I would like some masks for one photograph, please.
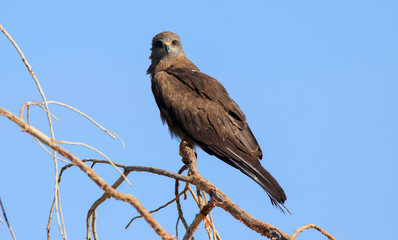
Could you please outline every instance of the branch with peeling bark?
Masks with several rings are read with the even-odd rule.
[[[151,167],[135,166],[128,166],[116,163],[114,165],[124,170],[125,176],[132,171],[140,171],[153,173],[188,183],[207,193],[211,198],[206,204],[202,206],[200,212],[189,227],[183,239],[191,239],[200,222],[205,220],[207,216],[214,207],[220,207],[251,229],[268,238],[273,239],[287,239],[292,240],[296,238],[299,233],[309,228],[313,228],[319,231],[331,240],[336,239],[318,226],[311,224],[306,225],[296,230],[294,234],[290,236],[274,226],[254,218],[235,204],[223,193],[205,178],[201,177],[196,167],[196,156],[193,150],[187,146],[182,146],[181,151],[189,168],[189,175],[186,176],[168,171]],[[175,239],[175,237],[167,232],[146,209],[133,195],[119,192],[115,189],[125,180],[121,176],[112,186],[108,185],[95,171],[72,153],[62,147],[55,141],[24,121],[19,117],[0,107],[0,114],[6,117],[21,127],[23,131],[28,133],[36,138],[49,147],[69,160],[80,169],[105,192],[103,196],[94,203],[87,216],[87,224],[89,233],[90,219],[95,232],[95,211],[96,207],[109,197],[124,201],[132,205],[162,239]],[[88,160],[96,163],[109,164],[109,161],[95,160]],[[59,173],[62,174],[64,169]]]

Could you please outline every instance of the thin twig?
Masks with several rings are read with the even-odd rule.
[[[188,189],[191,194],[191,195],[197,204],[199,208],[199,202],[198,198],[196,194],[190,186],[188,186]]]
[[[212,217],[212,213],[210,211],[208,215],[210,226],[212,228],[213,234],[214,239],[221,240],[221,238],[219,234],[214,225],[214,222]]]
[[[122,144],[123,148],[125,148],[125,145],[123,141],[118,135],[111,131],[103,127],[97,122],[89,116],[88,115],[73,107],[63,103],[55,101],[48,101],[48,104],[54,104],[62,106],[72,110],[88,119],[90,121],[98,127],[105,132],[110,136],[115,139],[118,138]]]
[[[176,237],[178,240],[178,227],[180,219],[178,216],[175,227]]]
[[[171,200],[157,208],[148,212],[152,213],[155,213],[166,207],[175,201],[176,201],[176,199],[187,191],[187,188],[186,188],[181,192],[179,193],[178,197],[175,197]],[[125,229],[127,229],[133,221],[137,219],[142,218],[142,217],[140,214],[139,216],[133,217],[126,226]]]
[[[203,216],[197,215],[193,222],[188,229],[184,237],[184,239],[191,239],[199,224],[203,219],[204,223],[204,226],[206,231],[207,231],[209,239],[213,239],[211,230],[209,226],[209,221],[210,221],[207,215],[214,207],[214,206]],[[191,193],[197,203],[198,207],[199,207],[200,211],[202,211],[206,205],[205,206],[205,201],[208,205],[207,199],[204,192],[197,187],[196,188],[196,195],[197,197],[195,199],[195,195],[192,190]],[[192,175],[200,176],[199,173],[195,172],[197,168],[192,166],[192,165],[196,165],[196,161],[189,160],[189,164],[190,168],[189,174]],[[213,203],[212,201],[212,205],[214,205]]]
[[[314,224],[307,224],[299,228],[292,234],[291,239],[294,240],[297,236],[300,233],[308,229],[309,229],[313,228],[317,230],[329,239],[332,240],[336,240],[336,238],[335,238],[323,229],[320,227]]]
[[[210,225],[211,225],[210,223],[210,219],[209,215],[211,214],[211,210],[204,218],[203,220],[205,228],[206,232],[207,231],[209,238],[209,240],[213,240],[215,238],[214,235],[214,231],[212,236],[212,231]],[[204,202],[208,203],[207,196],[206,198],[206,194],[202,189],[201,192],[201,197],[203,197]],[[202,206],[201,209],[203,208]]]
[[[62,220],[61,222],[63,227],[64,236],[65,240],[67,239],[66,230],[66,226],[63,220],[63,213],[62,209],[61,200],[59,188],[58,189],[57,196],[59,208],[59,213]]]
[[[90,226],[90,221],[92,224],[92,230],[94,238],[95,239],[97,239],[96,234],[96,223],[94,219],[97,217],[93,215],[97,212],[96,211],[97,207],[101,204],[108,198],[112,195],[109,194],[111,193],[105,192],[102,196],[93,203],[89,210],[87,214],[86,223],[86,227],[87,231],[86,238],[87,240],[91,239]],[[132,170],[125,170],[122,176],[119,177],[111,187],[115,190],[120,186],[125,179],[123,176],[127,176],[131,171]]]
[[[47,101],[47,104],[53,104],[62,106],[67,108],[81,115],[86,118],[99,128],[105,132],[114,139],[118,138],[121,142],[124,149],[125,145],[123,141],[118,135],[111,131],[103,127],[97,122],[89,116],[86,114],[75,108],[64,103],[59,102],[55,101]],[[20,118],[23,118],[23,114],[24,110],[25,107],[29,107],[31,105],[35,105],[40,107],[45,111],[49,113],[52,117],[58,121],[61,121],[46,109],[42,107],[43,102],[39,102],[31,101],[25,103],[21,106],[20,113]]]
[[[218,239],[220,240],[222,238],[219,235],[219,234],[215,228],[214,225],[212,218],[211,212],[210,211],[207,217],[206,215],[205,221],[208,221],[213,232],[213,237],[214,239]],[[191,187],[189,185],[188,189],[190,192],[196,203],[200,210],[203,207],[200,203],[198,197]],[[207,202],[207,199],[205,194],[203,194],[204,197],[206,202]]]
[[[70,164],[70,161],[68,161],[64,159],[61,157],[59,157],[55,155],[48,150],[47,149],[40,141],[36,141],[40,146],[43,149],[50,155],[53,157],[55,157],[59,160],[65,163]],[[36,140],[36,138],[33,139]]]
[[[199,214],[197,214],[194,220],[187,230],[183,240],[188,240],[192,239],[194,233],[198,227],[200,223],[215,206],[215,203],[212,198],[205,206],[201,209]]]
[[[199,201],[198,205],[199,209],[202,209],[204,205],[205,205],[202,197],[201,192],[199,188],[196,188],[196,194],[198,197],[198,203]]]
[[[192,182],[192,178],[188,176],[186,176],[169,171],[157,168],[144,166],[129,166],[121,164],[114,162],[115,166],[122,168],[127,171],[127,170],[131,171],[140,172],[145,172],[152,173],[163,176],[168,177],[173,179],[177,179],[185,182],[190,183]],[[106,164],[110,165],[110,164],[107,160],[87,159],[83,159],[82,162],[90,162],[98,164]],[[68,168],[72,167],[73,166],[78,166],[73,163],[66,165],[62,168],[60,172],[62,172]],[[1,114],[1,107],[0,109],[0,116]]]
[[[27,102],[22,105],[20,111],[20,118],[24,119],[23,118],[23,113],[25,108],[27,108],[27,119],[29,124],[29,107],[32,105],[38,106],[39,107],[46,112],[50,114],[53,118],[59,122],[60,120],[54,115],[42,106],[44,104],[41,102],[29,101],[31,102]],[[50,101],[46,102],[49,103],[49,102]]]
[[[43,110],[48,111],[40,105],[43,103],[39,103],[32,101],[34,102],[28,102],[23,104],[20,111],[20,118],[23,119],[23,113],[25,106],[27,109],[27,113],[26,111],[27,117],[27,121],[30,126],[30,119],[29,115],[30,111],[29,112],[31,104],[32,105],[36,105],[40,106]],[[43,150],[45,150],[48,154],[54,158],[56,158],[59,160],[69,164],[70,162],[67,161],[55,155],[48,150],[47,149],[40,141],[36,141],[38,139],[34,138],[33,139],[33,140],[37,142]],[[54,115],[50,113],[52,117],[54,117],[58,122],[59,120]],[[53,207],[52,208],[53,210]]]
[[[3,204],[1,200],[1,197],[0,200],[0,206],[2,210],[3,216],[6,223],[10,232],[10,235],[11,233],[13,239],[16,240],[16,238],[12,229],[7,218],[5,210]]]
[[[183,211],[182,210],[178,193],[179,193],[179,189],[178,191],[179,185],[179,180],[176,180],[175,183],[175,189],[176,203],[178,214],[177,224],[176,229],[176,235],[178,238],[178,220],[181,220],[186,230],[188,229],[188,225],[183,215]],[[188,169],[187,165],[184,165],[178,172],[178,174],[183,174],[181,173]]]
[[[129,185],[130,186],[132,186],[131,182],[127,179],[127,178],[116,166],[113,161],[112,161],[104,154],[100,151],[93,147],[87,144],[78,142],[62,141],[57,141],[57,143],[59,143],[71,145],[78,145],[86,147],[96,152],[102,156],[109,161],[109,162],[119,173]]]
[[[92,228],[93,236],[94,240],[98,240],[97,231],[97,226],[96,221],[97,217],[97,213],[96,209],[95,209],[92,216]]]
[[[52,217],[52,212],[53,212],[56,200],[55,196],[53,199],[53,200],[49,213],[48,222],[46,227],[47,239],[48,240],[50,240],[50,228]]]

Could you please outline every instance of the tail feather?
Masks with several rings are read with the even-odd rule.
[[[223,149],[218,148],[213,145],[208,145],[201,148],[208,153],[216,156],[228,164],[236,168],[259,184],[265,191],[269,197],[271,202],[274,206],[279,208],[284,214],[286,210],[290,214],[291,214],[289,210],[283,205],[287,198],[284,191],[274,177],[266,170],[262,167],[258,159],[252,156],[243,154],[241,154],[246,156],[242,157],[227,147]]]
[[[271,202],[274,206],[279,208],[281,211],[285,213],[284,209],[290,214],[291,214],[289,210],[284,206],[284,203],[287,199],[285,192],[273,176],[258,163],[257,166],[249,166],[249,169],[245,166],[238,168],[240,170],[259,184],[266,192],[270,198]],[[249,170],[248,173],[245,171]]]
[[[289,210],[284,206],[284,202],[288,199],[287,198],[284,191],[275,178],[266,170],[262,167],[260,163],[257,159],[249,161],[243,159],[238,155],[228,148],[227,148],[233,155],[237,157],[241,161],[232,160],[226,161],[226,162],[240,170],[243,173],[248,176],[260,185],[265,191],[269,197],[272,204],[276,207],[278,207],[281,211],[285,213],[284,209],[290,214],[291,214]]]

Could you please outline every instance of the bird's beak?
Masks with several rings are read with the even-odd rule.
[[[164,48],[167,54],[168,53],[169,53],[171,49],[170,47],[170,43],[169,42],[165,42],[164,47]]]

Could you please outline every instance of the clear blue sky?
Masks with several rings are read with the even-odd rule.
[[[5,1],[1,7],[0,22],[20,45],[40,81],[48,99],[63,102],[83,111],[123,138],[126,149],[81,117],[60,107],[51,106],[51,111],[62,121],[54,123],[56,139],[83,142],[99,149],[113,160],[123,164],[151,166],[176,171],[181,167],[177,141],[171,140],[166,126],[161,125],[159,113],[150,89],[150,78],[146,74],[151,38],[158,33],[167,29],[180,35],[187,56],[203,71],[217,78],[226,88],[245,113],[249,123],[264,152],[263,166],[271,172],[284,188],[288,198],[286,205],[293,215],[285,215],[271,206],[268,197],[260,187],[241,173],[199,150],[198,166],[202,175],[210,180],[246,211],[259,219],[272,224],[290,234],[297,228],[310,222],[319,225],[339,239],[372,239],[376,233],[386,237],[396,235],[398,193],[398,3],[394,1],[245,1],[202,1],[196,4],[189,1],[112,1]],[[9,120],[0,117],[0,147],[1,151],[0,194],[17,239],[45,239],[47,219],[53,195],[53,163],[51,157]],[[24,102],[41,100],[33,81],[10,43],[0,35],[0,75],[1,83],[0,106],[17,113]],[[84,239],[86,212],[102,192],[79,169],[70,169],[65,173],[61,186],[62,205],[69,239]],[[98,232],[100,239],[153,239],[156,235],[143,220],[138,220],[126,231],[124,227],[137,212],[124,202],[109,200],[98,208]],[[173,182],[165,178],[143,173],[129,175],[133,188],[124,184],[119,190],[133,194],[150,210],[173,198]],[[213,211],[215,224],[223,239],[262,239],[258,234],[250,230],[219,208]],[[177,214],[174,204],[153,216],[173,235]],[[30,115],[32,124],[48,134],[45,113],[33,107]],[[111,184],[118,176],[110,167],[96,166],[98,173]],[[98,154],[80,147],[66,147],[81,158],[102,158]],[[196,209],[190,199],[183,204],[188,222],[192,222]],[[319,233],[309,229],[299,239],[324,239]],[[0,239],[11,239],[5,224],[0,223]],[[51,231],[52,239],[61,239],[54,218]],[[206,234],[201,225],[195,239],[205,239]],[[184,233],[180,224],[180,236]]]

